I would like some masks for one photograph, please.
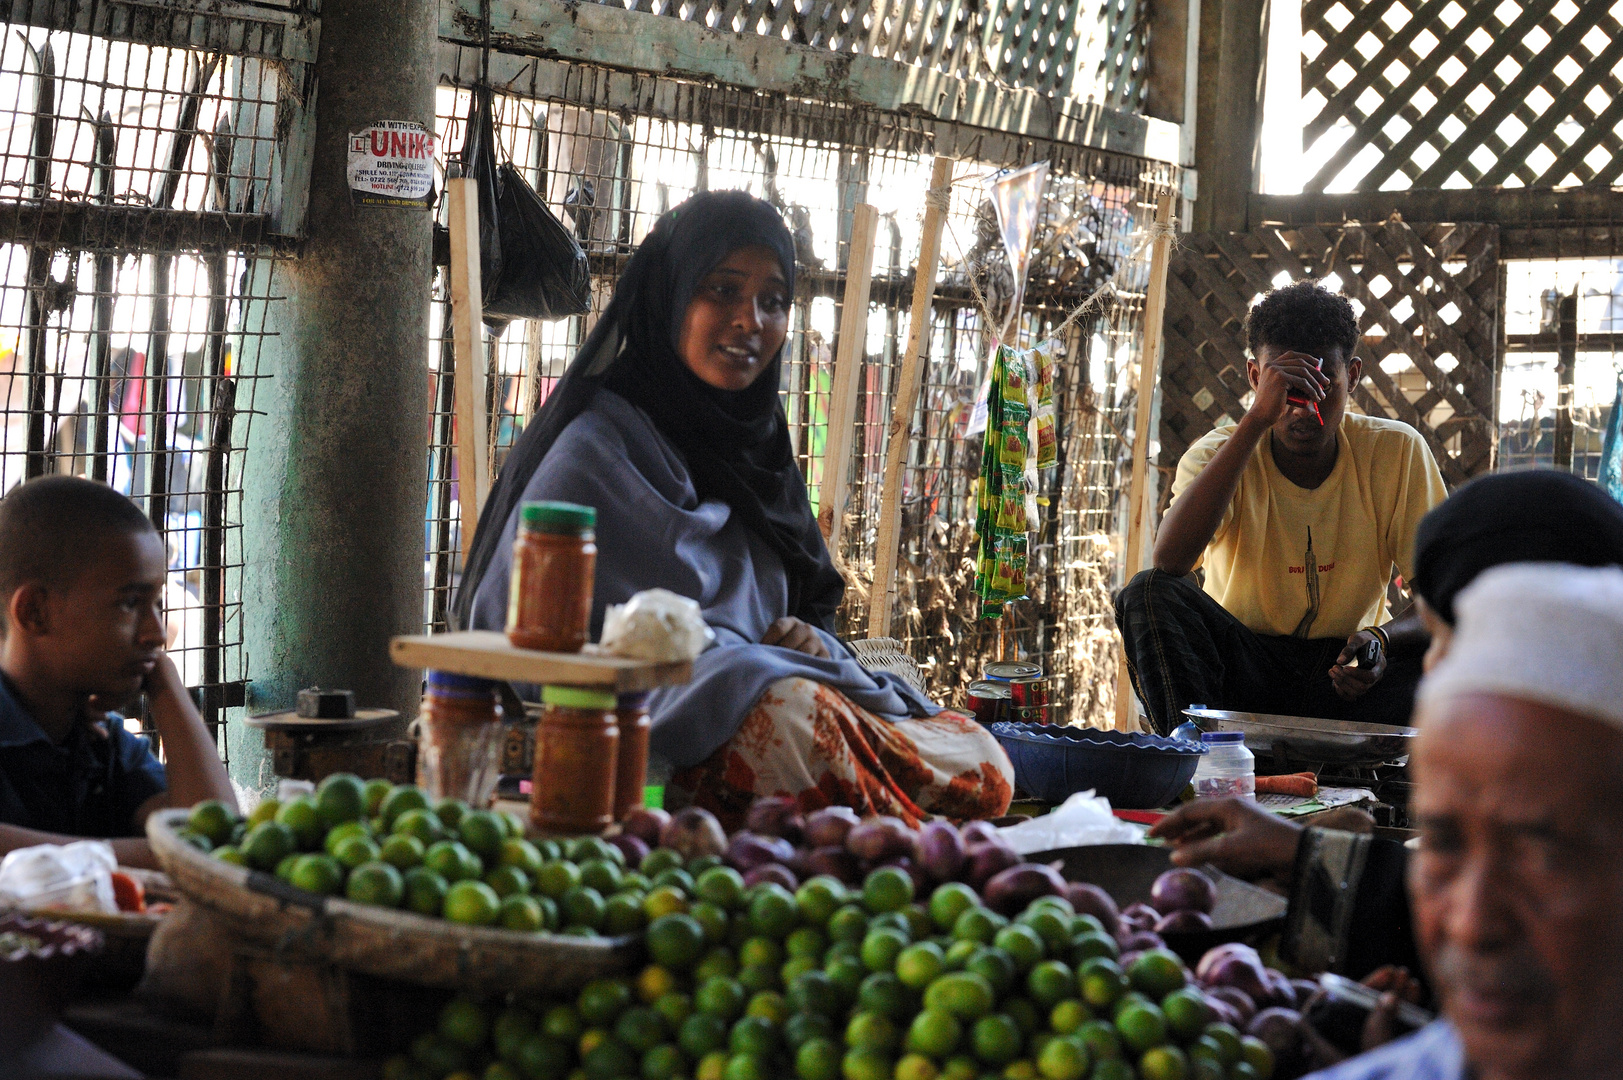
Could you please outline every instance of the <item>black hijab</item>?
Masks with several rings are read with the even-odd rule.
[[[1623,507],[1595,484],[1563,471],[1533,469],[1483,476],[1466,483],[1424,517],[1417,528],[1412,587],[1443,620],[1453,625],[1455,596],[1485,570],[1501,564],[1520,562],[1559,562],[1591,567],[1623,565]]]
[[[684,457],[699,498],[719,498],[781,557],[788,580],[788,613],[831,633],[844,589],[811,510],[804,482],[794,457],[779,393],[781,349],[750,387],[736,392],[715,389],[698,378],[681,359],[676,345],[687,308],[701,280],[734,250],[762,245],[776,252],[788,287],[793,291],[795,262],[792,237],[775,208],[742,191],[701,192],[662,216],[631,258],[603,314],[558,385],[514,445],[482,511],[455,603],[458,624],[465,627],[475,594],[530,479],[565,427],[590,405],[599,387],[606,387],[642,409]]]

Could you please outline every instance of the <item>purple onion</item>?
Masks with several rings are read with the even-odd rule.
[[[770,863],[787,863],[795,857],[794,847],[781,838],[742,831],[733,835],[729,842],[725,858],[728,864],[745,873],[759,865]]]
[[[848,833],[861,821],[855,811],[847,807],[837,806],[818,810],[805,817],[803,828],[807,844],[814,848],[845,844]]]
[[[635,836],[643,841],[651,847],[659,845],[662,829],[671,819],[671,815],[663,809],[639,807],[630,811],[621,822],[622,832]]]
[[[965,847],[958,831],[950,822],[938,820],[927,823],[919,833],[917,843],[920,863],[933,881],[940,883],[956,880],[962,872],[966,859]]]
[[[968,863],[966,872],[967,882],[979,892],[993,876],[1021,863],[1021,857],[1005,843],[999,841],[975,843],[967,849]]]
[[[765,882],[775,882],[792,891],[798,888],[799,880],[791,870],[779,863],[764,863],[754,867],[744,874],[744,884],[749,887]]]
[[[1185,909],[1173,911],[1162,918],[1156,925],[1154,932],[1161,935],[1209,932],[1214,928],[1210,916],[1203,912]]]
[[[1150,905],[1161,915],[1168,915],[1175,911],[1190,910],[1209,914],[1214,909],[1216,898],[1215,889],[1209,879],[1198,871],[1185,868],[1176,868],[1161,874],[1152,885]]]
[[[783,838],[793,843],[802,840],[804,823],[794,799],[781,796],[758,798],[751,806],[746,817],[746,829],[755,833]]]
[[[845,843],[848,850],[859,858],[871,862],[877,862],[897,856],[913,856],[916,848],[916,835],[900,818],[880,816],[862,822],[853,827],[846,836]]]
[[[619,849],[625,857],[627,866],[633,868],[640,866],[642,860],[650,851],[649,845],[639,836],[627,832],[623,832],[608,841]]]
[[[1112,897],[1103,889],[1096,885],[1080,882],[1069,882],[1066,886],[1065,895],[1072,905],[1075,913],[1091,915],[1098,919],[1106,933],[1113,937],[1117,936],[1121,928],[1121,916],[1117,905]]]
[[[1013,916],[1024,910],[1033,900],[1046,895],[1063,896],[1066,883],[1061,875],[1052,866],[1030,863],[1021,863],[1001,871],[987,881],[982,891],[988,906],[1005,916]]]

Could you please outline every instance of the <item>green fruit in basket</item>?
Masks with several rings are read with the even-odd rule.
[[[516,1068],[502,1061],[494,1061],[489,1063],[480,1075],[480,1080],[525,1080]]]
[[[510,838],[502,842],[496,861],[499,866],[514,866],[522,870],[533,880],[544,864],[541,854],[534,844],[521,838]]]
[[[441,1036],[452,1042],[469,1050],[479,1050],[490,1035],[491,1020],[483,1007],[471,998],[459,996],[453,999],[442,1008],[438,1020],[438,1031]]]
[[[297,843],[294,833],[287,826],[275,821],[266,821],[252,827],[245,836],[241,848],[249,865],[261,870],[272,871],[285,858],[295,851]]]
[[[417,808],[405,811],[396,819],[391,830],[391,835],[403,835],[412,836],[422,841],[425,845],[432,844],[446,837],[447,831],[438,815],[431,810]]]
[[[1023,973],[1028,971],[1045,957],[1045,945],[1039,934],[1028,926],[1021,924],[1012,924],[998,931],[994,938],[994,945],[1008,953],[1014,961],[1018,970]]]
[[[837,1043],[829,1037],[811,1038],[803,1043],[795,1054],[795,1073],[799,1080],[838,1080],[842,1073],[841,1053]]]
[[[409,910],[419,914],[436,917],[441,915],[449,888],[445,878],[423,867],[419,866],[408,870],[403,874],[404,906]]]
[[[340,841],[330,852],[333,857],[347,869],[352,870],[366,863],[378,860],[381,854],[379,846],[367,836],[350,836]]]
[[[560,859],[554,859],[544,863],[536,876],[536,888],[538,892],[558,900],[570,890],[581,884],[580,870],[576,864]]]
[[[402,871],[421,865],[426,849],[422,841],[413,836],[396,835],[386,838],[381,845],[380,854],[381,859]]]
[[[274,876],[284,881],[290,881],[293,867],[302,856],[296,852],[281,859],[274,868]]]
[[[588,1026],[605,1027],[613,1024],[621,1012],[631,1005],[634,996],[630,985],[625,979],[599,978],[590,981],[580,990],[575,1007],[580,1019]]]
[[[503,866],[495,869],[485,875],[484,880],[499,896],[504,898],[515,895],[524,895],[529,892],[530,880],[524,872],[515,867]]]
[[[521,932],[534,933],[546,930],[546,919],[540,903],[535,897],[521,894],[506,895],[501,902],[498,915],[499,924],[505,929]]]
[[[643,873],[657,880],[659,874],[667,870],[681,870],[684,874],[682,856],[673,849],[656,847],[643,858],[638,868]]]
[[[462,843],[482,858],[494,861],[499,854],[502,842],[507,839],[505,824],[494,814],[488,811],[469,811],[462,816],[454,827]]]
[[[292,830],[301,849],[312,850],[320,848],[326,829],[320,817],[315,799],[306,794],[282,805],[276,816],[276,821]]]
[[[705,952],[704,930],[698,921],[686,914],[669,914],[656,919],[649,925],[645,935],[646,944],[653,961],[672,970],[684,970],[694,965]]]
[[[437,1033],[429,1032],[417,1037],[411,1045],[411,1056],[431,1071],[434,1076],[441,1077],[464,1070],[467,1065],[467,1054],[462,1047]]]
[[[530,1080],[564,1080],[574,1065],[574,1052],[566,1043],[544,1035],[531,1035],[520,1044],[516,1063],[522,1076]]]
[[[291,868],[288,882],[297,888],[321,895],[336,895],[342,892],[344,884],[344,870],[338,861],[327,855],[308,854],[301,855]]]
[[[482,875],[482,865],[476,856],[458,841],[444,840],[432,844],[425,850],[424,865],[450,882],[479,879]]]
[[[939,931],[950,932],[959,917],[966,911],[979,906],[979,898],[971,887],[959,882],[949,882],[936,888],[930,896],[928,910],[932,920]]]
[[[231,845],[227,845],[213,849],[212,856],[221,861],[234,865],[243,866],[247,865],[246,859],[239,848]]]
[[[409,810],[416,809],[428,809],[429,803],[427,795],[418,787],[411,785],[401,785],[392,788],[380,803],[379,814],[383,819],[385,828],[392,830],[394,823],[399,816]]]
[[[606,905],[601,895],[595,890],[585,886],[577,886],[565,892],[559,900],[562,919],[570,926],[584,926],[595,930],[601,926],[606,912]]]
[[[1007,924],[1007,920],[991,910],[977,906],[964,911],[954,923],[951,933],[955,939],[976,941],[986,944],[991,944],[999,930]]]
[[[694,876],[696,894],[699,899],[712,903],[726,910],[735,910],[742,902],[745,888],[742,875],[730,867],[715,866],[706,869]]]
[[[1041,937],[1049,956],[1063,956],[1071,944],[1071,917],[1054,906],[1034,903],[1015,921],[1033,929]]]
[[[450,886],[445,898],[443,917],[449,921],[465,925],[487,926],[498,920],[500,909],[500,899],[490,887],[477,880],[461,880]]]
[[[508,839],[523,839],[526,835],[526,823],[522,817],[510,811],[498,811],[498,817],[504,822]]]
[[[915,889],[911,876],[905,871],[897,867],[887,866],[873,870],[865,879],[862,892],[862,904],[871,912],[877,914],[900,910],[913,901]]]
[[[218,846],[229,842],[233,830],[236,823],[236,815],[222,803],[216,800],[206,800],[197,804],[191,811],[187,820],[187,826],[191,831],[207,838],[213,845]]]
[[[276,813],[280,810],[281,803],[275,799],[262,799],[247,817],[247,824],[250,829],[260,824],[274,820]]]
[[[448,830],[456,830],[462,819],[469,811],[469,807],[464,801],[453,798],[443,798],[432,803],[432,810]]]
[[[360,903],[392,908],[400,907],[404,896],[404,884],[402,876],[396,868],[387,863],[379,861],[369,861],[356,866],[350,874],[345,886],[345,895],[349,900]]]
[[[601,858],[591,858],[579,864],[582,884],[593,888],[606,896],[615,892],[620,886],[623,874],[618,865],[609,860]]]
[[[1140,954],[1127,969],[1126,973],[1133,988],[1158,1001],[1186,984],[1187,976],[1182,961],[1175,953],[1165,949],[1151,949]]]
[[[618,893],[605,900],[604,920],[602,926],[604,933],[611,935],[621,935],[639,932],[647,925],[648,920],[642,908],[640,894],[630,893]]]
[[[379,815],[382,803],[394,786],[387,780],[382,778],[375,778],[365,782],[364,786],[365,802],[365,814],[369,817],[375,817]]]
[[[181,841],[205,853],[210,853],[213,849],[214,845],[207,837],[188,828],[180,830],[177,835]]]
[[[360,819],[366,811],[366,796],[364,782],[357,776],[347,773],[335,773],[322,780],[316,789],[316,803],[322,821],[329,827],[334,827],[343,823]]]
[[[327,854],[335,855],[337,846],[345,839],[357,836],[369,839],[373,839],[370,829],[363,821],[349,821],[341,824],[329,830],[323,840],[323,847]]]

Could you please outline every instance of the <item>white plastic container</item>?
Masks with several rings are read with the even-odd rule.
[[[1192,782],[1196,797],[1239,797],[1255,800],[1254,754],[1245,746],[1243,732],[1208,732],[1201,736],[1208,753],[1202,757]]]

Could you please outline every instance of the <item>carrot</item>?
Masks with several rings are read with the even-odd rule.
[[[139,881],[129,874],[114,871],[111,876],[115,900],[120,912],[141,913],[146,910],[144,887]]]
[[[1314,798],[1318,792],[1318,786],[1315,775],[1308,772],[1287,775],[1256,777],[1256,794],[1278,794]]]

